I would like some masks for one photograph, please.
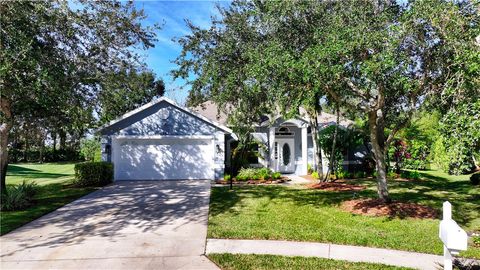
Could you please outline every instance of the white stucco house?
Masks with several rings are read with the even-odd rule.
[[[102,160],[114,163],[114,180],[164,180],[187,179],[219,179],[223,177],[225,167],[230,165],[230,152],[236,137],[226,125],[226,115],[216,113],[217,109],[213,103],[207,102],[195,108],[189,109],[178,105],[167,98],[162,97],[128,113],[98,129],[97,133],[101,136],[102,150]],[[314,159],[312,139],[308,122],[302,118],[284,120],[280,117],[271,120],[266,117],[256,125],[256,132],[252,134],[255,139],[266,146],[259,148],[260,159],[252,161],[252,166],[264,166],[280,172],[301,175],[307,174],[307,164],[313,164]],[[327,114],[319,115],[319,121],[325,126],[334,122],[335,116]],[[339,124],[347,125],[349,121],[344,121]]]

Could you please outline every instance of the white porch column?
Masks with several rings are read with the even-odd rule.
[[[275,127],[271,127],[269,130],[269,167],[274,170],[274,162],[273,164],[274,158],[274,151],[275,131]]]
[[[302,167],[301,174],[303,175],[307,175],[308,171],[308,142],[307,131],[307,127],[302,127],[301,130],[301,137],[302,163]]]

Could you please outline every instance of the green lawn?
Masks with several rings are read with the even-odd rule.
[[[438,220],[405,219],[382,217],[370,217],[355,215],[343,211],[337,207],[342,201],[360,197],[376,197],[375,181],[371,179],[354,181],[369,187],[363,192],[329,192],[296,187],[292,188],[280,186],[255,186],[235,187],[235,191],[230,191],[226,188],[213,188],[210,207],[208,237],[215,238],[260,239],[274,239],[325,242],[405,250],[438,254],[442,254],[442,244],[438,237]],[[458,177],[449,177],[437,172],[430,171],[423,174],[429,177],[415,182],[390,181],[390,189],[393,199],[422,203],[440,209],[443,200],[450,200],[454,208],[454,217],[467,231],[480,230],[480,189],[472,187],[468,181],[468,176]],[[463,256],[480,258],[480,248],[474,248],[470,246],[468,251],[461,254]]]
[[[35,198],[32,206],[24,210],[18,211],[9,211],[1,212],[1,221],[0,234],[3,235],[58,208],[72,201],[91,192],[96,188],[75,188],[71,183],[74,177],[74,164],[69,163],[49,164],[13,164],[8,166],[7,177],[7,185],[17,184],[22,182],[24,179],[28,181],[35,181],[39,186],[39,191]]]
[[[73,180],[74,174],[74,163],[55,163],[33,164],[26,163],[24,164],[9,164],[7,172],[7,184],[20,184],[24,180],[30,181],[33,180],[40,185],[45,185],[55,183],[62,183]]]
[[[337,260],[317,258],[294,257],[263,255],[226,254],[211,254],[207,256],[220,267],[225,270],[269,269],[280,269],[284,270],[293,269],[310,269],[314,270],[321,269],[346,269],[361,270],[385,269],[390,270],[399,269],[409,269],[411,268],[394,267],[380,264],[362,263],[356,263]]]

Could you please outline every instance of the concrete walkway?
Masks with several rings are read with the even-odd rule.
[[[292,180],[283,184],[290,185],[296,185],[309,184],[313,183],[313,182],[304,178],[300,176],[288,174],[289,175],[283,175],[291,179]]]
[[[186,180],[184,181],[121,181],[79,199],[12,232],[0,237],[0,269],[212,269],[219,268],[204,256],[207,230],[208,208],[210,192],[210,181],[200,181]]]
[[[207,239],[206,254],[219,253],[248,254],[262,254],[288,256],[316,257],[357,262],[362,262],[379,263],[389,265],[408,267],[417,269],[432,270],[438,269],[438,263],[443,261],[443,256],[403,251],[343,245],[327,244],[321,243],[286,241],[264,240],[241,240],[219,239]]]

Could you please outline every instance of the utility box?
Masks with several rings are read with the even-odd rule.
[[[463,250],[467,250],[468,237],[466,232],[452,219],[442,220],[440,224],[439,236],[442,241],[447,249],[453,254],[458,254],[458,252]]]

